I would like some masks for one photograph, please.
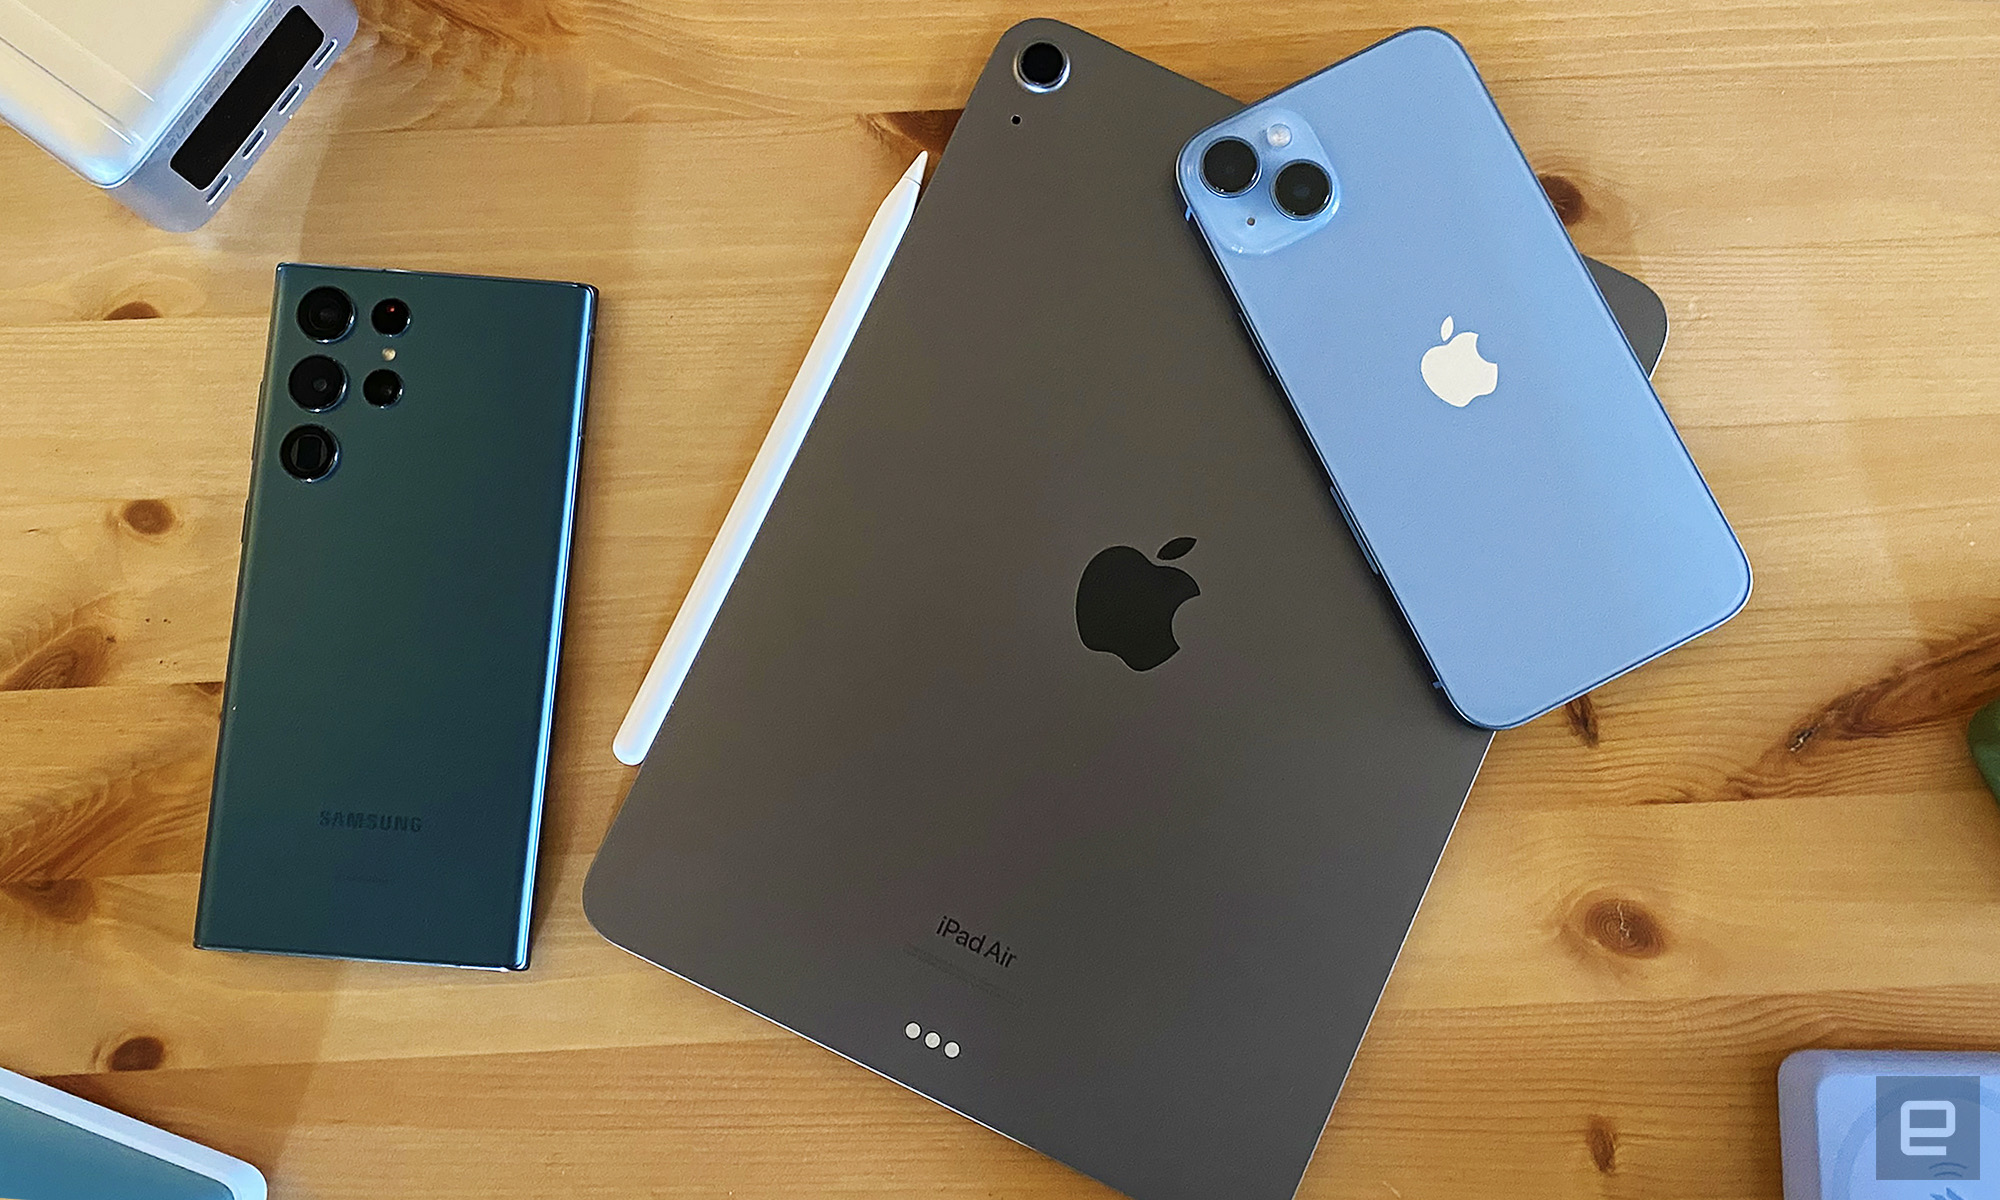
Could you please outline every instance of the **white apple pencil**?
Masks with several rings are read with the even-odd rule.
[[[761,447],[613,742],[614,755],[623,763],[636,766],[644,759],[785,477],[911,219],[918,197],[927,153],[920,153],[879,207]]]

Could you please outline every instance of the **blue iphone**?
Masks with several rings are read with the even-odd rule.
[[[1752,583],[1747,559],[1465,51],[1446,33],[1422,28],[1398,34],[1201,132],[1182,150],[1176,177],[1241,311],[1325,465],[1357,536],[1394,595],[1453,706],[1472,723],[1494,729],[1519,725],[1720,624],[1744,605]]]

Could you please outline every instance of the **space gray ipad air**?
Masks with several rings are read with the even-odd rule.
[[[1065,25],[1031,20],[1006,33],[989,63],[869,313],[585,884],[587,915],[614,943],[1141,1200],[1293,1195],[1490,739],[1446,706],[1394,607],[1349,535],[1316,459],[1253,352],[1176,193],[1171,163],[1184,140],[1237,102]]]

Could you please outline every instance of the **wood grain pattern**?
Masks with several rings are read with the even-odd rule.
[[[973,0],[834,5],[802,0],[364,0],[363,31],[347,57],[211,228],[175,237],[135,220],[8,132],[0,135],[0,1062],[252,1159],[284,1200],[393,1196],[1107,1196],[1106,1190],[611,948],[581,918],[578,888],[629,777],[608,740],[730,500],[876,202],[917,148],[940,148],[995,37],[1024,13]],[[2000,816],[1963,753],[1964,718],[2000,689],[2000,6],[1981,0],[1518,4],[1082,0],[1047,10],[1240,97],[1259,96],[1409,23],[1443,24],[1471,48],[1581,248],[1649,280],[1666,298],[1675,329],[1656,382],[1753,557],[1757,594],[1726,628],[1496,743],[1306,1181],[1307,1197],[1778,1195],[1774,1068],[1801,1046],[2000,1048]],[[199,953],[188,946],[273,265],[282,258],[589,279],[604,295],[532,970],[518,977]]]

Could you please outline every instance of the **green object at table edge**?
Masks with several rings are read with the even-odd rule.
[[[1974,715],[1967,729],[1967,742],[1973,758],[1995,799],[2000,801],[2000,699],[1996,699],[1979,709]]]

